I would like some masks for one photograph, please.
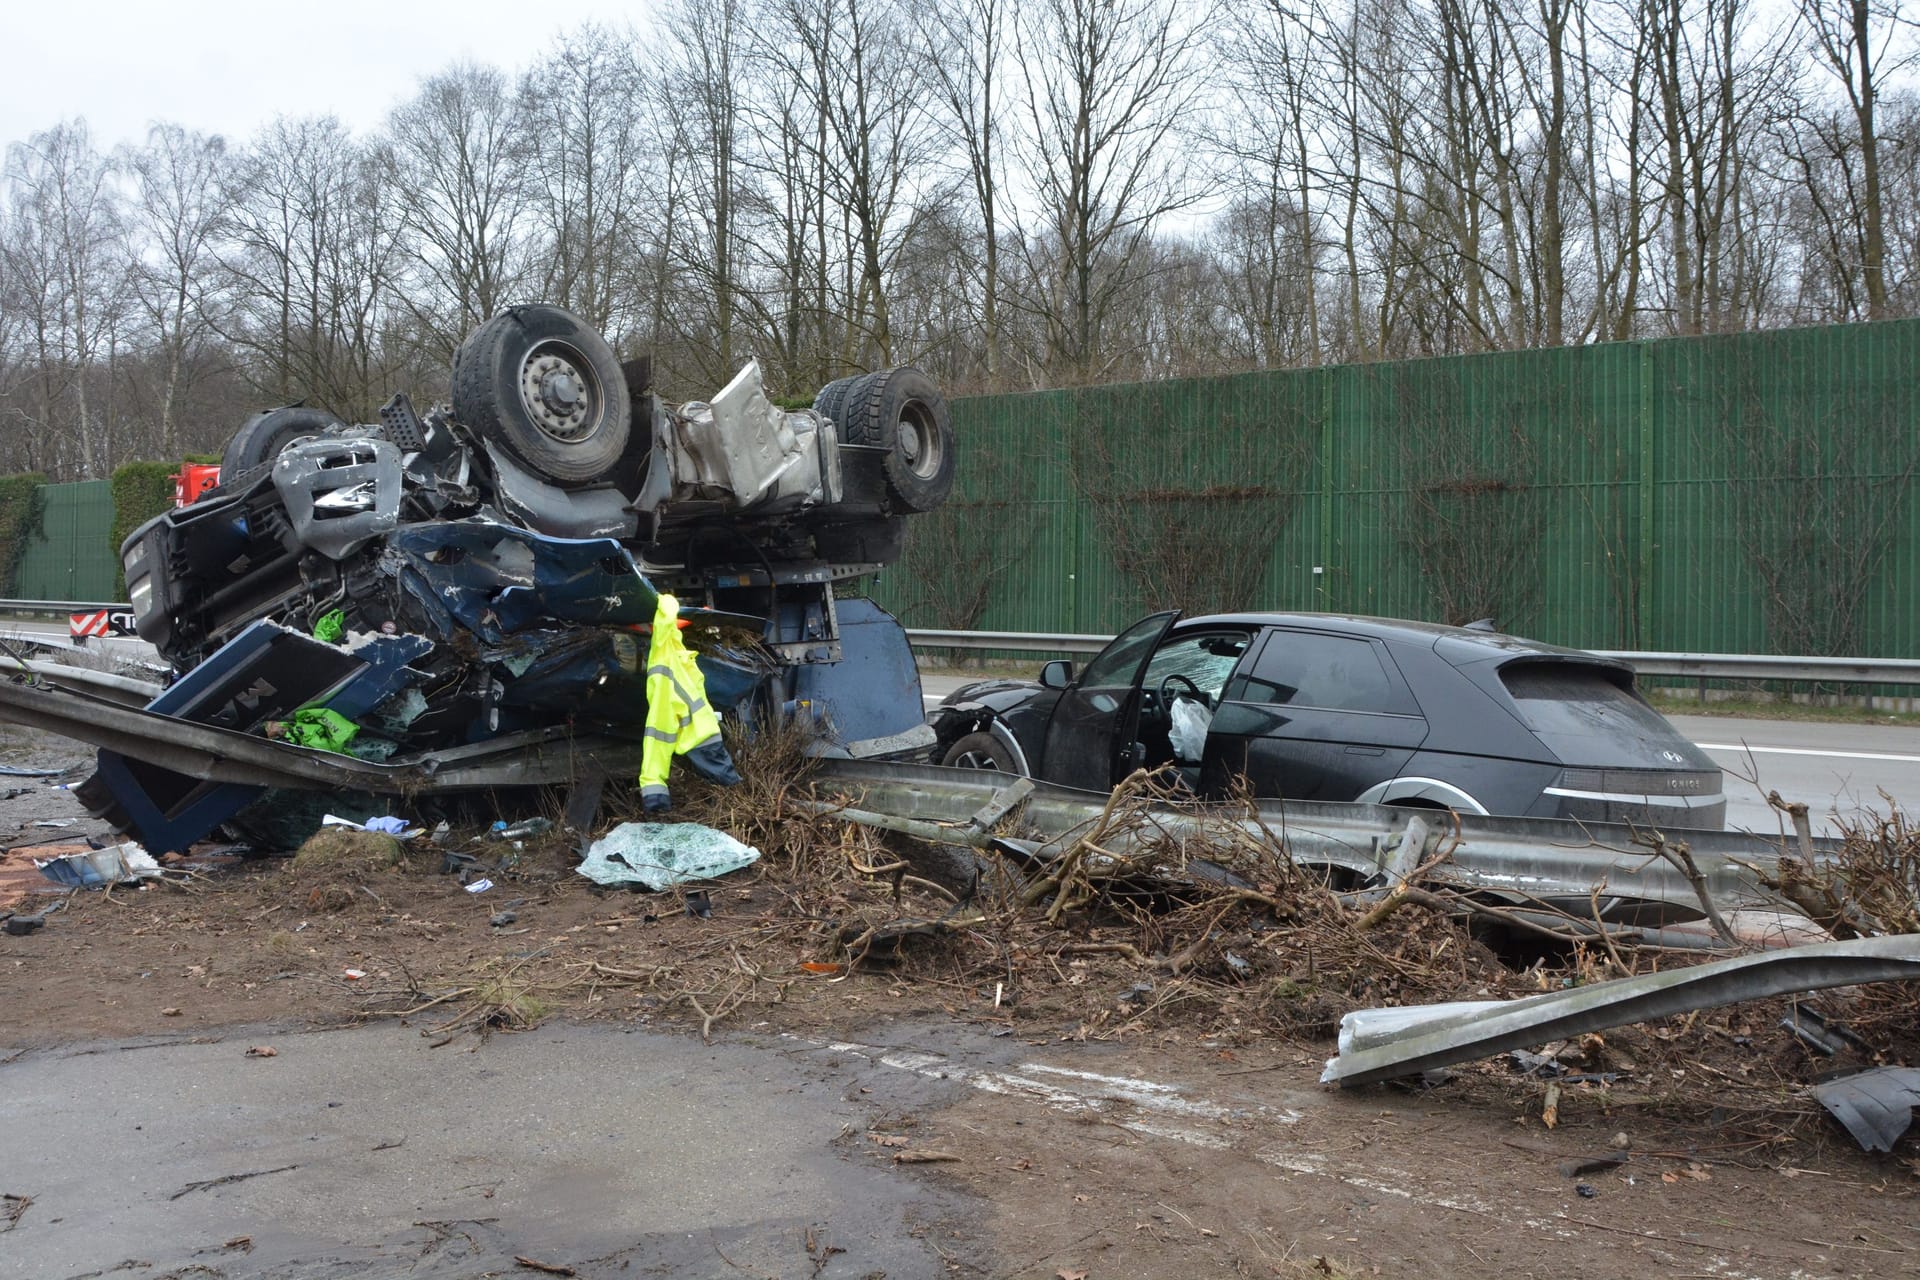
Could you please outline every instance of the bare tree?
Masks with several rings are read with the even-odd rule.
[[[1025,167],[1036,190],[1036,223],[1025,238],[1025,304],[1045,322],[1045,349],[1037,357],[1052,376],[1082,382],[1100,377],[1116,353],[1105,348],[1104,333],[1114,305],[1141,268],[1134,252],[1169,215],[1195,204],[1205,194],[1197,173],[1186,162],[1185,132],[1206,81],[1197,66],[1212,9],[1193,10],[1172,0],[1026,0],[1018,18],[1018,56],[1027,97],[1029,134],[1023,141]]]
[[[38,429],[65,436],[65,456],[81,478],[97,478],[111,469],[110,424],[97,406],[92,375],[125,300],[125,267],[118,201],[111,162],[96,151],[84,121],[76,120],[37,134],[10,149],[7,166],[12,232],[7,249],[10,281],[28,317],[40,366]]]
[[[212,270],[217,260],[218,239],[225,231],[227,147],[223,138],[190,132],[177,125],[159,124],[150,129],[146,145],[125,154],[124,163],[134,180],[134,199],[128,214],[134,241],[132,286],[153,337],[162,370],[157,409],[158,445],[162,457],[178,457],[182,448],[176,408],[183,385],[210,333],[217,301],[210,288]]]
[[[335,118],[274,121],[257,141],[235,177],[240,195],[232,210],[232,231],[221,258],[232,307],[220,320],[222,336],[245,356],[250,378],[258,390],[279,403],[308,400],[350,419],[370,420],[398,355],[385,342],[400,256],[395,230],[381,200],[385,188],[372,162]]]
[[[965,173],[980,223],[978,264],[973,273],[978,302],[983,373],[989,386],[997,383],[1001,370],[1001,303],[1004,273],[1000,260],[1005,200],[1003,194],[1006,142],[1002,117],[1004,106],[1006,49],[1012,17],[1012,0],[957,0],[928,6],[925,56],[939,83],[940,122],[956,152],[964,157]]]
[[[743,0],[675,0],[663,10],[650,76],[660,120],[668,135],[668,168],[683,175],[684,229],[677,218],[666,252],[688,281],[699,284],[698,294],[676,288],[675,329],[693,361],[692,377],[714,385],[732,374],[738,355],[739,228],[738,207],[742,184],[739,126],[744,104],[741,95],[748,18]]]
[[[1804,113],[1790,145],[1812,202],[1824,221],[1844,235],[1844,269],[1858,278],[1868,320],[1889,315],[1886,224],[1881,158],[1880,102],[1887,83],[1913,64],[1912,21],[1904,16],[1899,0],[1847,0],[1841,4],[1797,0],[1798,27],[1818,66],[1839,84],[1845,98],[1845,127],[1838,127],[1840,114]],[[1832,163],[1820,165],[1814,156]]]
[[[429,355],[447,360],[466,333],[509,303],[525,268],[524,222],[528,199],[525,169],[530,157],[521,117],[521,104],[502,71],[464,62],[424,82],[418,94],[391,114],[386,145],[380,152],[383,172],[400,211],[407,253],[417,274],[408,299]]]
[[[540,297],[567,307],[606,332],[628,331],[640,324],[637,259],[650,206],[645,193],[652,150],[646,132],[643,75],[631,48],[633,37],[590,24],[561,39],[524,80],[520,118],[524,131],[531,213],[542,234],[535,259]]]

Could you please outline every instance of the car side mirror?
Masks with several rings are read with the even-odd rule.
[[[1073,678],[1073,664],[1066,660],[1053,660],[1044,664],[1041,669],[1039,679],[1042,687],[1050,689],[1066,689],[1071,685]]]

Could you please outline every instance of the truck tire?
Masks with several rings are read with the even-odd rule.
[[[236,432],[223,451],[221,464],[223,480],[269,463],[290,445],[319,437],[345,425],[340,419],[323,410],[304,406],[288,406],[255,414]]]
[[[624,453],[630,434],[630,402],[626,376],[605,339],[571,312],[542,303],[511,308],[481,324],[464,342],[455,356],[451,389],[455,416],[486,439],[499,444],[548,479],[564,483],[591,481],[604,475]]]
[[[814,410],[834,425],[837,437],[843,443],[861,444],[866,442],[850,435],[847,423],[847,409],[854,388],[872,377],[869,373],[839,379],[828,384],[819,391],[814,402]]]
[[[915,367],[903,366],[859,378],[847,388],[844,418],[837,418],[842,442],[885,449],[881,469],[888,494],[897,509],[923,513],[938,509],[951,491],[955,470],[954,439],[949,408],[930,377]],[[838,384],[830,384],[823,397]]]

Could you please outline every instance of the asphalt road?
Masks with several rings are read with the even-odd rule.
[[[884,1071],[852,1088],[837,1075],[839,1057],[801,1042],[703,1045],[693,1037],[591,1027],[562,1027],[431,1050],[418,1031],[392,1025],[329,1033],[239,1032],[209,1041],[142,1041],[0,1055],[0,1191],[33,1200],[0,1238],[0,1276],[50,1280],[116,1271],[286,1280],[527,1274],[514,1257],[579,1268],[579,1275],[770,1276],[837,1275],[946,1276],[941,1251],[967,1253],[976,1204],[880,1157],[862,1135],[888,1112],[945,1102],[967,1089],[935,1075]],[[246,1047],[265,1043],[276,1056],[248,1058]]]

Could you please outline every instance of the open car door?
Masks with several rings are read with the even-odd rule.
[[[1142,671],[1179,614],[1178,610],[1149,615],[1115,637],[1084,669],[1075,683],[1060,696],[1048,723],[1036,776],[1058,784],[1095,791],[1109,791],[1131,761]]]

